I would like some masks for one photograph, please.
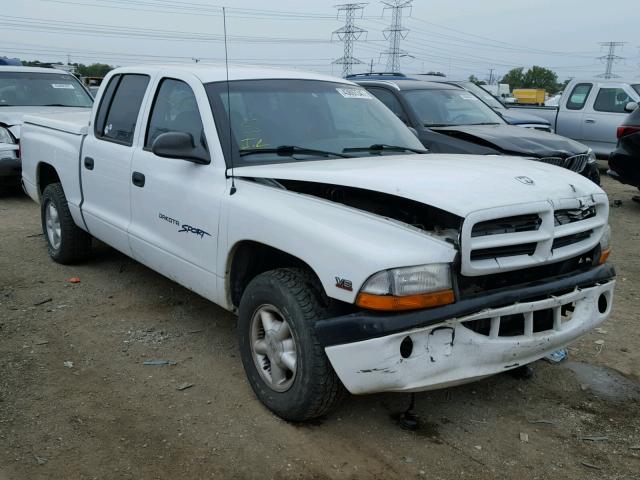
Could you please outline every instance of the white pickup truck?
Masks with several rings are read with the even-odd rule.
[[[512,158],[424,154],[421,144],[390,110],[359,86],[342,79],[274,69],[230,67],[228,82],[223,67],[191,65],[119,68],[109,74],[100,88],[92,114],[26,118],[22,133],[24,188],[41,205],[42,223],[50,255],[58,263],[74,262],[87,258],[93,236],[238,315],[240,351],[247,377],[258,398],[277,415],[289,420],[305,420],[325,414],[345,393],[413,392],[460,384],[525,365],[566,345],[605,320],[611,311],[615,271],[607,261],[610,250],[607,195],[594,183],[563,168]]]

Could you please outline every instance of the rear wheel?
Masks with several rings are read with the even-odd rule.
[[[54,183],[47,186],[42,194],[41,209],[42,226],[44,235],[47,242],[48,252],[52,259],[61,264],[69,264],[78,262],[87,258],[91,250],[91,236],[76,225],[69,210],[67,201],[60,183]]]
[[[315,334],[315,322],[326,316],[326,308],[322,305],[320,288],[313,276],[301,269],[279,269],[260,274],[250,282],[244,293],[240,304],[239,319],[240,353],[248,380],[257,397],[271,410],[283,419],[293,421],[303,421],[325,415],[343,398],[345,390],[330,364]]]

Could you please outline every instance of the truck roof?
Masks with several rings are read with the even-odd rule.
[[[195,76],[203,83],[226,81],[226,64],[213,64],[195,63],[193,64],[148,64],[137,66],[121,67],[111,71],[115,73],[140,73],[169,75],[173,72],[189,73]],[[318,73],[261,66],[237,65],[229,64],[229,80],[274,79],[299,79],[337,82],[354,85],[351,81]]]
[[[67,71],[51,68],[36,67],[18,66],[10,66],[0,65],[0,72],[18,72],[43,73],[51,73],[64,74],[73,75]]]

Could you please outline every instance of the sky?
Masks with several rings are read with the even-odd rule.
[[[123,65],[176,62],[219,62],[224,60],[224,45],[222,8],[226,3],[229,62],[233,63],[273,65],[342,75],[342,67],[331,62],[343,55],[343,45],[332,32],[344,25],[344,18],[335,7],[337,0],[51,0],[0,0],[0,55],[32,60]],[[411,8],[404,9],[402,23],[407,30],[400,46],[407,54],[400,59],[403,73],[442,72],[455,79],[466,79],[472,74],[481,79],[499,78],[511,68],[538,65],[553,69],[561,80],[571,77],[590,77],[604,72],[605,65],[599,58],[607,53],[601,42],[627,42],[615,52],[622,58],[615,63],[613,72],[628,78],[640,78],[640,33],[637,16],[637,0],[615,0],[608,9],[605,2],[590,0],[413,0]],[[380,1],[373,0],[356,16],[355,25],[367,31],[354,45],[354,56],[364,63],[353,67],[354,73],[368,71],[373,61],[373,71],[386,71],[387,58],[382,53],[390,46],[383,31],[391,23],[391,14]]]

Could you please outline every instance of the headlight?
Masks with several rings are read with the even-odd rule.
[[[455,301],[452,285],[450,268],[450,264],[434,264],[401,268],[382,271],[373,275],[364,283],[357,297],[356,304],[361,307],[376,310],[407,310],[425,308],[449,304]]]
[[[598,264],[602,264],[606,262],[609,257],[611,253],[611,230],[610,225],[606,225],[603,231],[600,241],[600,256]]]
[[[3,127],[0,127],[0,143],[11,144],[15,144],[15,141],[9,130]]]
[[[588,164],[594,164],[597,160],[597,158],[595,152],[590,148],[589,148],[587,153],[589,157],[588,162]]]

